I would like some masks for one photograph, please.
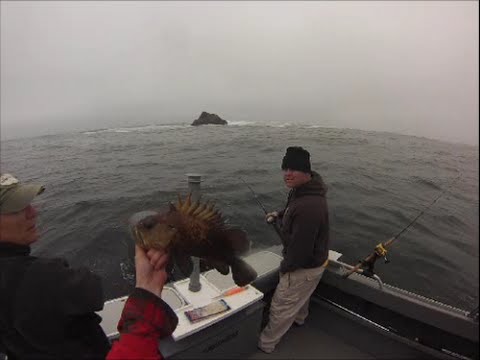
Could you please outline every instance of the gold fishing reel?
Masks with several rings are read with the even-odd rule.
[[[368,256],[364,259],[359,261],[357,265],[345,273],[342,277],[347,279],[353,272],[361,273],[366,276],[371,277],[375,276],[374,269],[374,265],[378,258],[384,258],[386,264],[387,263],[391,262],[387,257],[388,252],[387,247],[393,242],[394,238],[392,238],[384,243],[380,243],[376,245],[373,252]],[[359,270],[362,269],[362,271]]]

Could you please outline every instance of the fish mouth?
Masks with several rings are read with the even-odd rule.
[[[130,226],[130,229],[132,236],[137,242],[141,244],[145,244],[143,237],[140,231],[138,231],[138,225],[144,220],[152,216],[160,215],[157,211],[147,210],[145,211],[141,211],[134,214],[129,218],[128,222]]]
[[[147,210],[145,211],[141,211],[134,214],[129,218],[128,223],[129,223],[131,227],[135,227],[139,225],[140,222],[149,217],[159,215],[159,213],[155,211],[151,210]]]

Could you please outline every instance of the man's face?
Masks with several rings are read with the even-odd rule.
[[[37,212],[31,204],[22,210],[14,213],[4,214],[0,214],[0,241],[14,243],[20,245],[29,245],[38,240],[38,235],[36,226]]]
[[[305,173],[297,170],[288,169],[288,168],[284,170],[284,181],[287,187],[290,188],[295,188],[300,186],[306,183],[311,180],[311,176],[309,173]]]

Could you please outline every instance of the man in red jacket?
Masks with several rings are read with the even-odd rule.
[[[160,298],[163,287],[167,279],[166,266],[169,255],[162,250],[151,249],[147,252],[137,245],[135,250],[136,282],[136,288],[129,297],[124,307],[118,326],[120,334],[120,339],[114,343],[111,350],[107,356],[107,360],[118,359],[163,359],[158,347],[159,339],[171,335],[178,324],[178,318],[172,309]]]

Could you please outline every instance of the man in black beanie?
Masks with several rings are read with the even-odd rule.
[[[266,353],[271,353],[282,337],[294,323],[301,326],[308,315],[310,297],[317,286],[328,262],[329,242],[329,228],[328,209],[326,197],[327,188],[319,174],[311,170],[310,153],[301,147],[288,147],[282,162],[285,184],[290,190],[285,208],[280,211],[267,214],[266,218],[267,222],[280,221],[283,247],[283,259],[280,265],[280,280],[271,302],[269,321],[260,336],[258,347]]]

